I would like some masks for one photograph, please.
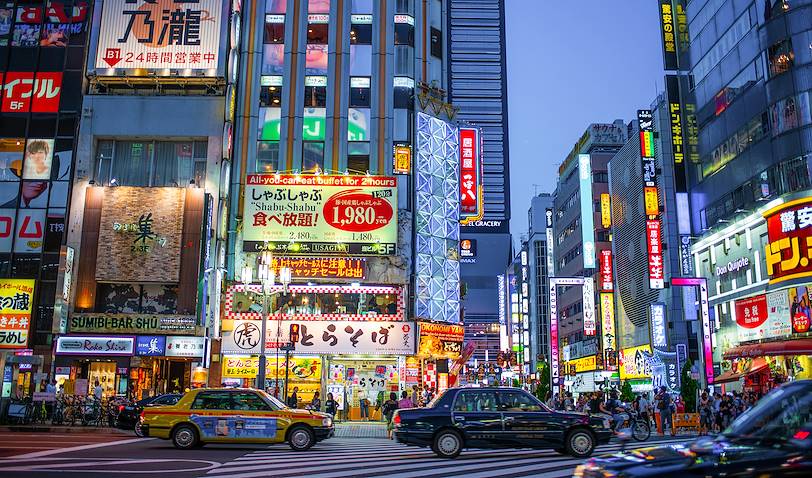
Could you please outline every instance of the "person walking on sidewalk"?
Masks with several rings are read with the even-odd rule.
[[[293,408],[297,408],[298,406],[298,387],[294,387],[293,391],[289,397],[287,399],[287,403],[288,407]]]
[[[321,407],[320,392],[315,390],[313,399],[310,405],[310,409],[314,411],[321,411]]]
[[[386,418],[387,426],[387,438],[391,440],[393,432],[393,416],[398,407],[397,394],[394,392],[390,392],[389,400],[384,403],[382,407],[382,415]],[[402,394],[406,395],[405,390]]]
[[[675,431],[673,427],[673,415],[675,407],[674,406],[673,401],[665,386],[662,386],[659,392],[655,398],[658,400],[658,408],[660,413],[662,430],[661,431],[661,435],[665,435],[666,428],[670,428],[672,436],[675,436]]]
[[[332,416],[335,417],[337,410],[337,404],[332,393],[328,393],[327,398],[325,401],[325,411]]]
[[[401,398],[398,402],[398,409],[414,408],[416,406],[412,400],[409,396],[407,391],[404,390],[401,394]]]

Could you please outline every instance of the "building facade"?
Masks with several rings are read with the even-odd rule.
[[[477,342],[482,346],[488,346],[489,356],[493,356],[497,351],[499,316],[498,275],[502,274],[513,256],[509,227],[510,213],[509,158],[505,25],[505,0],[447,0],[447,70],[449,99],[456,109],[460,121],[474,125],[482,131],[482,195],[483,215],[475,220],[462,222],[461,239],[476,245],[477,255],[463,260],[461,267],[463,280],[468,292],[464,300],[466,326],[470,331],[469,336],[482,338]],[[478,346],[474,356],[484,361],[485,351]]]
[[[550,363],[550,334],[548,284],[548,277],[553,274],[549,267],[552,261],[550,253],[552,244],[548,243],[549,237],[552,233],[553,197],[548,193],[542,193],[532,198],[530,208],[528,212],[529,222],[529,229],[527,247],[529,258],[529,289],[528,293],[529,301],[529,360],[531,373],[536,371],[539,361]]]

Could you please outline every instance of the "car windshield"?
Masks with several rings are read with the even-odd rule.
[[[763,444],[788,442],[799,430],[812,424],[812,413],[811,409],[812,397],[808,387],[796,386],[776,389],[767,395],[752,408],[736,419],[722,434],[724,438],[731,439],[745,440]]]
[[[272,409],[277,410],[286,408],[288,407],[279,400],[271,395],[262,390],[258,390],[258,393],[271,405]]]
[[[428,408],[434,408],[437,404],[447,392],[447,390],[444,390],[436,395],[426,406]]]

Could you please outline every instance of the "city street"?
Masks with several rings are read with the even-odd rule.
[[[305,476],[317,478],[384,477],[388,478],[447,477],[483,478],[498,477],[557,477],[570,476],[574,467],[583,461],[542,450],[466,450],[455,460],[438,459],[429,449],[408,447],[383,439],[336,438],[321,443],[305,453],[294,452],[286,445],[263,446],[227,445],[208,445],[198,450],[176,451],[169,442],[146,438],[140,439],[117,435],[93,435],[99,438],[95,443],[78,444],[72,441],[58,447],[32,452],[20,445],[17,450],[26,452],[0,459],[0,475],[7,477],[44,477],[86,476],[93,473],[104,473],[124,477],[163,472],[171,473],[175,477],[247,478],[256,477],[292,477]],[[654,437],[646,444],[684,442],[690,438],[662,439]],[[608,453],[621,449],[619,443],[598,447],[596,454]],[[0,441],[18,443],[17,434],[0,434]],[[46,435],[40,438],[55,446],[59,442]]]

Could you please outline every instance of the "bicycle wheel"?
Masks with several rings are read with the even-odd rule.
[[[638,420],[637,422],[636,420],[632,429],[632,435],[634,439],[640,442],[648,440],[651,434],[650,426],[646,423]]]

